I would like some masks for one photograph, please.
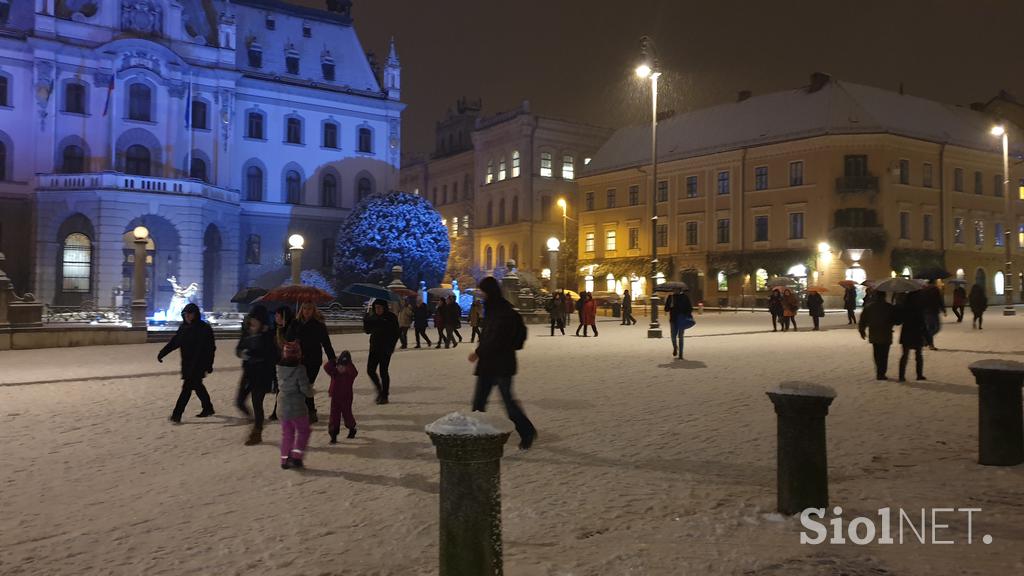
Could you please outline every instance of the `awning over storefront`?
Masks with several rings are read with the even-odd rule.
[[[579,261],[580,272],[586,274],[590,266],[594,266],[592,275],[596,277],[603,277],[611,273],[615,278],[628,277],[634,274],[641,277],[649,275],[651,268],[651,262],[649,257],[632,257],[628,258],[618,258],[602,260]],[[657,268],[667,278],[671,277],[674,268],[672,257],[659,257]]]

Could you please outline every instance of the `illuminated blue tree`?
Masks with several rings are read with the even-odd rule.
[[[372,195],[356,207],[339,229],[334,262],[335,274],[344,281],[366,281],[374,283],[387,282],[391,277],[391,268],[395,265],[403,266],[403,282],[408,286],[416,286],[419,280],[425,280],[428,286],[437,286],[443,278],[450,249],[447,228],[442,224],[440,216],[426,200],[417,195],[399,192]]]

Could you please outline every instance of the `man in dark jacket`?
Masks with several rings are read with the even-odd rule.
[[[688,326],[686,322],[681,321],[683,318],[692,319],[692,304],[688,296],[682,290],[678,290],[666,298],[665,310],[670,322],[670,334],[673,347],[673,356],[683,358],[683,339],[684,331]]]
[[[930,350],[936,350],[934,343],[934,336],[939,332],[941,325],[939,317],[940,311],[943,316],[947,315],[946,308],[944,302],[943,296],[937,285],[935,280],[929,280],[927,286],[920,292],[921,304],[924,314],[924,320],[926,328],[925,333],[925,341]]]
[[[420,341],[421,335],[428,348],[432,345],[430,340],[426,333],[426,330],[429,324],[430,310],[422,300],[416,303],[413,313],[415,337],[416,337],[416,349],[421,347]]]
[[[856,310],[856,289],[852,286],[846,286],[844,292],[844,307],[847,312],[848,325],[852,325],[856,323],[855,308]]]
[[[893,338],[893,327],[896,322],[896,316],[895,307],[886,301],[884,292],[876,292],[876,296],[864,307],[859,321],[858,328],[862,339],[867,338],[872,345],[877,380],[887,380],[888,357]]]
[[[486,277],[478,284],[484,301],[484,313],[487,320],[487,327],[483,332],[477,348],[469,357],[469,361],[476,363],[475,373],[477,380],[472,407],[474,411],[485,412],[487,400],[492,388],[498,387],[509,417],[513,422],[521,440],[519,446],[523,451],[531,447],[537,435],[536,429],[513,396],[511,389],[513,376],[517,373],[516,338],[522,319],[507,300],[503,298],[498,281],[492,277]]]
[[[635,325],[637,322],[631,313],[632,309],[632,298],[629,290],[624,290],[623,292],[621,305],[622,325]]]
[[[899,362],[899,381],[905,381],[905,375],[909,354],[912,349],[915,353],[915,364],[917,380],[926,380],[923,374],[923,363],[922,348],[926,340],[927,328],[925,320],[925,305],[924,300],[926,296],[920,291],[907,293],[903,303],[897,309],[897,321],[902,324],[900,336],[900,341],[902,352]]]
[[[363,318],[364,332],[370,335],[367,372],[377,391],[376,404],[385,404],[389,402],[390,379],[389,372],[389,365],[395,346],[399,339],[399,328],[397,318],[389,309],[387,300],[378,299],[373,302],[373,311]]]
[[[170,418],[171,422],[180,423],[182,415],[193,391],[201,402],[202,410],[196,417],[208,417],[215,413],[209,394],[203,383],[204,375],[212,373],[216,346],[212,328],[202,320],[199,307],[193,303],[189,303],[182,311],[183,322],[173,337],[159,353],[157,358],[160,363],[172,351],[180,348],[182,388]]]

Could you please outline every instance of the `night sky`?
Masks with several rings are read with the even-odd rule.
[[[734,1],[636,0],[629,2],[566,0],[354,0],[353,18],[364,49],[385,57],[387,38],[394,34],[403,66],[403,101],[408,105],[403,118],[404,153],[429,152],[433,147],[433,125],[459,96],[482,97],[487,115],[510,108],[528,98],[535,113],[614,127],[642,122],[649,118],[649,98],[631,74],[639,58],[639,39],[643,34],[654,36],[663,70],[660,108],[679,112],[735,100],[738,90],[752,90],[756,95],[805,85],[812,70],[826,72],[836,78],[896,90],[902,82],[907,93],[954,104],[984,101],[1004,88],[1024,102],[1024,73],[1019,64],[1024,38],[1019,28],[1024,19],[1024,3],[1019,0],[765,0]],[[289,0],[307,6],[324,7],[324,0]]]

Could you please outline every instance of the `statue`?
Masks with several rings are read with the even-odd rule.
[[[182,311],[187,304],[192,301],[192,299],[199,290],[198,284],[194,282],[184,289],[177,282],[176,277],[172,275],[167,280],[171,283],[174,293],[170,301],[166,315],[167,320],[172,321],[177,321],[181,316]]]

